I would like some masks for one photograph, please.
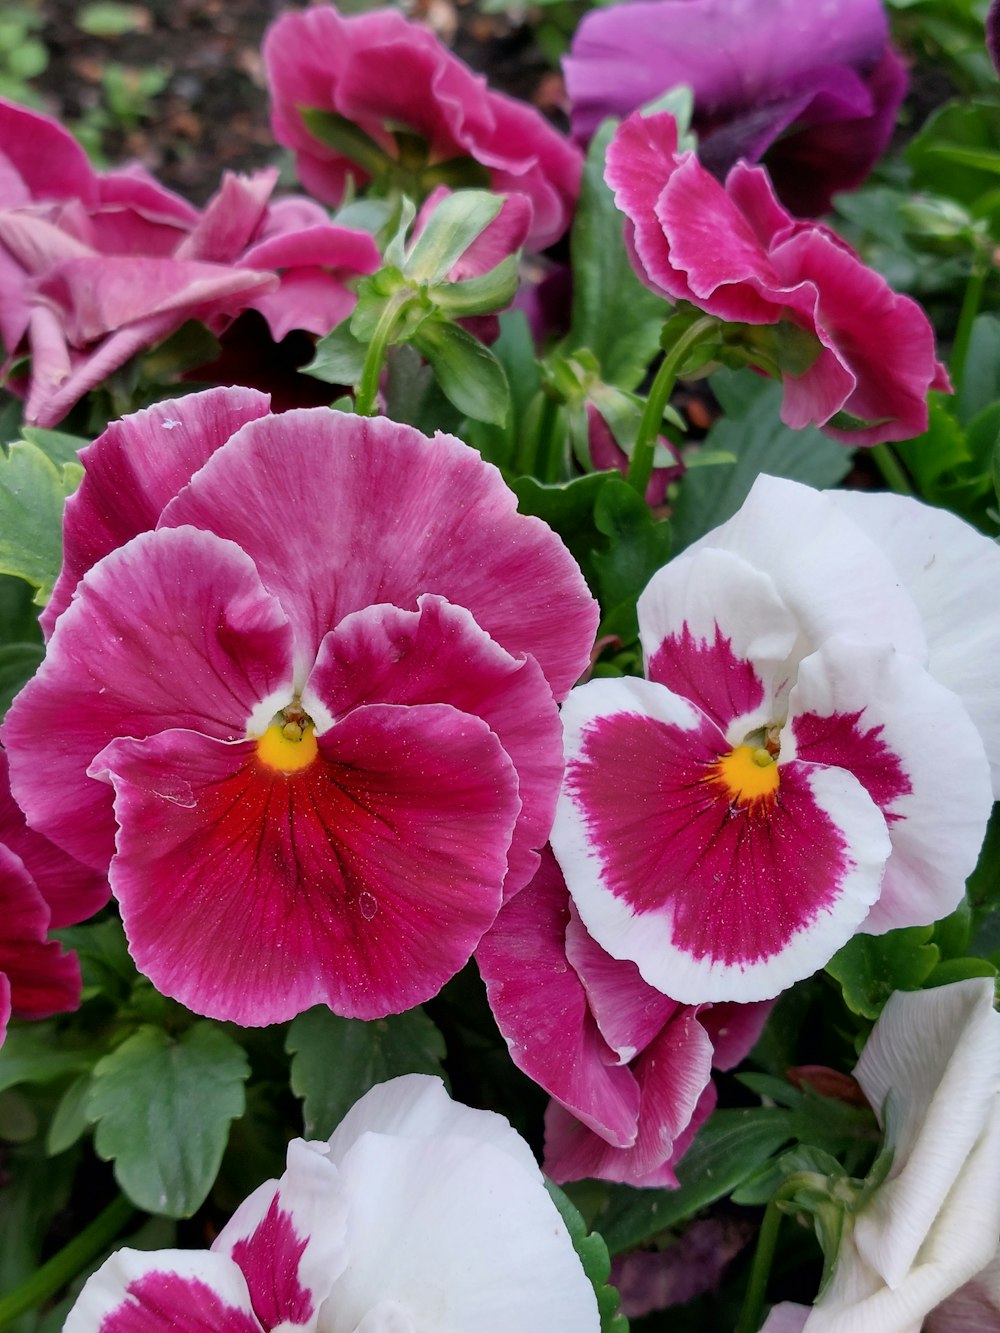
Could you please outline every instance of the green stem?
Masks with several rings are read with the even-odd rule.
[[[889,489],[897,494],[913,497],[915,492],[908,476],[894,450],[886,443],[879,443],[872,447],[868,452]]]
[[[404,286],[393,294],[382,311],[371,338],[355,395],[355,414],[368,417],[374,414],[380,378],[386,353],[401,314],[408,303],[413,299],[414,293]]]
[[[979,311],[989,265],[982,255],[977,253],[963,296],[949,367],[951,379],[956,392],[961,388],[973,325]]]
[[[22,1314],[39,1306],[66,1286],[115,1240],[135,1211],[131,1201],[120,1195],[77,1236],[16,1288],[0,1298],[0,1333]]]
[[[780,1188],[767,1205],[759,1234],[744,1303],[735,1333],[756,1333],[760,1327],[769,1276],[773,1262],[782,1215],[778,1205],[783,1193]]]
[[[699,343],[714,337],[719,327],[719,321],[714,317],[706,316],[691,324],[666,353],[654,379],[640,422],[629,465],[626,481],[641,495],[645,495],[652,471],[655,446],[659,436],[664,413],[677,378],[677,374],[692,349]]]

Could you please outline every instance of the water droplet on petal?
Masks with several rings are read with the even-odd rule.
[[[377,901],[371,894],[364,892],[359,896],[358,903],[360,911],[365,920],[369,921],[372,920],[377,910]]]

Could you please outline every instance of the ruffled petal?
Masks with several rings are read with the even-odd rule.
[[[516,769],[521,810],[509,852],[505,896],[509,896],[526,885],[538,866],[538,851],[550,832],[563,767],[562,734],[557,709],[547,682],[534,658],[514,658],[480,629],[469,612],[430,594],[419,598],[415,612],[384,605],[369,607],[348,616],[325,638],[301,699],[307,712],[313,711],[313,701],[337,718],[366,703],[411,704],[444,703],[484,720],[497,736]]]
[[[765,1000],[823,965],[852,934],[876,898],[890,845],[883,818],[859,782],[850,773],[797,763],[781,764],[769,793],[744,797],[719,765],[730,749],[718,730],[700,711],[652,681],[605,679],[577,688],[563,707],[568,770],[552,834],[552,844],[582,918],[594,938],[614,957],[632,959],[648,983],[685,1003]]]
[[[165,732],[146,741],[118,740],[96,759],[92,771],[106,773],[115,787],[119,837],[111,878],[136,963],[161,990],[201,1013],[251,1026],[279,1022],[321,1002],[343,1016],[373,1018],[403,1011],[433,996],[466,962],[498,910],[510,836],[519,806],[513,768],[487,724],[444,705],[401,707],[377,705],[356,709],[319,738],[317,758],[294,773],[279,772],[257,758],[257,742],[225,743],[186,731]]]
[[[496,469],[455,438],[438,434],[432,441],[413,429],[383,418],[371,419],[307,408],[250,423],[222,448],[163,513],[162,526],[191,524],[231,539],[252,556],[268,589],[278,597],[294,625],[300,670],[309,670],[325,634],[348,613],[386,601],[410,610],[422,593],[434,593],[470,610],[480,627],[510,653],[537,658],[558,700],[587,667],[598,613],[577,566],[560,540],[541,520],[517,513],[516,500]]]
[[[347,1201],[337,1168],[329,1161],[327,1145],[295,1139],[288,1145],[286,1170],[279,1181],[265,1182],[240,1206],[213,1243],[211,1251],[230,1256],[244,1273],[254,1309],[266,1328],[312,1328],[320,1307],[347,1262]]]
[[[51,917],[44,900],[20,858],[0,843],[0,975],[5,976],[4,1004],[19,1017],[36,1019],[77,1008],[80,1002],[81,984],[79,964],[75,954],[64,955],[59,943],[46,939]]]
[[[111,423],[101,436],[79,454],[86,472],[78,490],[67,502],[64,515],[63,566],[47,606],[40,617],[47,638],[59,614],[65,609],[80,578],[94,563],[140,533],[154,528],[164,506],[205,462],[243,423],[268,413],[269,397],[250,388],[215,388],[157,404]]]
[[[144,737],[170,727],[190,727],[226,741],[244,737],[253,711],[262,707],[268,717],[291,696],[290,632],[280,605],[266,593],[247,555],[211,534],[189,529],[142,534],[91,569],[79,586],[75,600],[60,619],[44,663],[10,709],[2,732],[10,763],[12,790],[33,826],[93,868],[106,868],[115,846],[110,789],[86,776],[92,760],[115,736]],[[38,763],[43,737],[45,762]]]

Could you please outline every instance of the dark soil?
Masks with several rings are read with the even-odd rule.
[[[164,183],[200,205],[216,190],[223,169],[245,170],[285,160],[269,132],[267,96],[260,51],[263,34],[272,20],[284,10],[306,7],[283,0],[148,0],[130,5],[136,21],[133,30],[118,36],[89,36],[77,24],[84,0],[35,0],[45,24],[38,34],[49,50],[49,68],[31,83],[43,96],[47,110],[65,123],[89,125],[109,166],[137,158]],[[530,28],[504,15],[480,14],[472,5],[443,0],[422,0],[414,12],[475,69],[486,73],[492,85],[543,106],[557,116],[563,88],[534,44]],[[132,123],[107,113],[107,97],[103,84],[107,68],[114,63],[137,75],[150,68],[162,68],[167,80],[161,92],[143,102]]]

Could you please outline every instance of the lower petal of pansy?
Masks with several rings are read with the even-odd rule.
[[[563,709],[568,772],[551,839],[580,915],[593,937],[614,957],[632,959],[647,982],[683,1003],[766,1000],[823,965],[857,928],[877,896],[890,845],[883,816],[851,773],[793,762],[776,765],[764,751],[748,745],[731,748],[714,725],[695,708],[657,684],[640,680],[596,681],[574,690]]]
[[[406,704],[445,703],[484,720],[497,736],[514,765],[518,779],[521,810],[508,856],[509,868],[504,888],[506,898],[523,887],[538,868],[538,851],[550,833],[563,766],[562,731],[554,698],[535,659],[513,657],[481,630],[468,611],[431,594],[420,597],[416,613],[388,605],[375,605],[347,616],[324,640],[303,694],[303,708],[312,713],[314,700],[336,718],[365,703]]]
[[[516,774],[487,724],[444,705],[397,707],[376,705],[357,709],[316,741],[310,737],[297,766],[268,747],[269,737],[228,745],[191,732],[169,731],[145,741],[120,740],[107,747],[90,770],[115,784],[119,847],[110,875],[136,963],[159,988],[198,1012],[252,1026],[282,1021],[320,1002],[343,1016],[373,1018],[402,1011],[429,998],[464,965],[498,910],[512,828],[519,808]]]
[[[5,988],[13,1012],[23,1018],[37,1018],[75,1009],[80,1001],[80,968],[75,954],[64,955],[60,943],[46,939],[51,917],[49,910],[35,883],[18,856],[0,843],[0,975],[5,976]]]
[[[879,896],[863,928],[876,933],[892,928],[928,924],[952,912],[962,897],[965,880],[976,865],[993,802],[989,767],[980,737],[958,697],[931,677],[916,660],[885,647],[862,646],[835,636],[802,663],[789,702],[791,717],[781,751],[806,762],[844,769],[857,777],[887,820],[892,846]]]
[[[560,870],[550,852],[546,850],[534,880],[503,908],[477,950],[476,958],[493,1012],[514,1064],[610,1143],[623,1148],[636,1140],[640,1092],[632,1074],[622,1067],[595,1024],[580,977],[566,959],[566,930],[570,919],[568,894]]]
[[[245,1281],[238,1266],[227,1256],[195,1251],[167,1251],[143,1252],[124,1248],[111,1256],[88,1280],[66,1320],[63,1333],[260,1333],[267,1328],[256,1318]]]

